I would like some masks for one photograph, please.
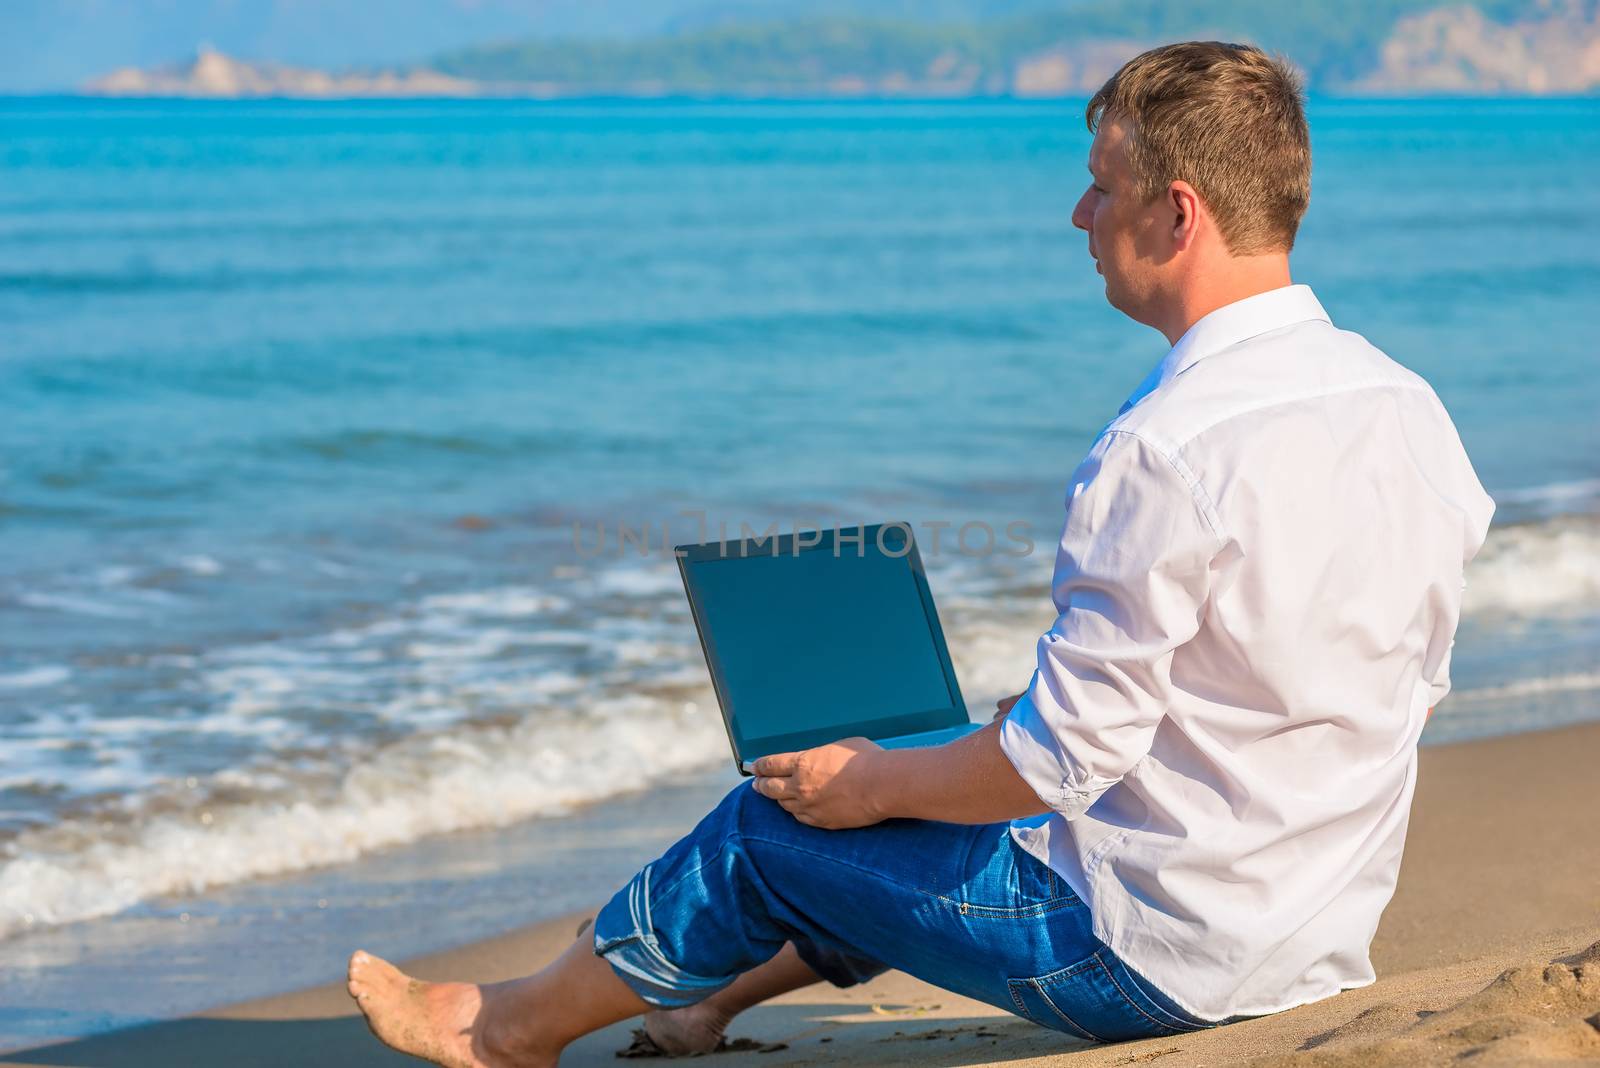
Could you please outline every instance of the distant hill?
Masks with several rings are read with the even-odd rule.
[[[708,26],[634,38],[533,39],[446,52],[413,71],[330,74],[312,70],[242,64],[210,52],[189,66],[158,71],[123,70],[89,85],[89,92],[128,95],[425,95],[843,97],[1073,96],[1090,92],[1131,55],[1158,42],[1195,38],[1251,41],[1287,55],[1305,71],[1312,90],[1327,93],[1463,93],[1508,94],[1587,93],[1600,86],[1600,0],[1490,0],[1442,5],[1436,0],[1367,0],[1322,4],[1261,0],[1085,0],[1063,10],[1032,11],[997,20],[917,22],[845,15],[782,20],[712,20]]]
[[[1083,0],[314,0],[0,0],[0,92],[59,92],[111,68],[153,68],[193,54],[203,43],[228,56],[251,57],[289,67],[330,71],[417,61],[432,54],[487,42],[543,38],[635,37],[697,30],[730,23],[829,15],[859,15],[927,21],[973,21],[1067,7]]]
[[[1341,4],[1274,0],[1096,0],[1062,10],[978,23],[920,23],[841,17],[717,26],[697,32],[635,40],[529,41],[451,52],[433,61],[436,69],[461,78],[492,83],[532,82],[600,92],[670,92],[799,95],[1061,95],[1093,90],[1125,59],[1150,44],[1179,39],[1246,40],[1285,53],[1304,69],[1313,88],[1323,91],[1585,92],[1600,83],[1600,14],[1596,0],[1502,0],[1442,5],[1436,0],[1350,0]]]

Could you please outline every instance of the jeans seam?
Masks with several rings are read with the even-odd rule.
[[[784,849],[790,852],[826,861],[876,878],[885,883],[926,896],[948,901],[940,895],[916,886],[886,877],[884,872],[839,859],[839,857],[796,846],[792,843],[774,840],[746,832],[741,832],[741,837],[748,841],[757,841]]]
[[[629,941],[638,941],[648,949],[653,949],[659,954],[659,943],[653,931],[653,918],[650,914],[650,897],[649,882],[652,865],[645,865],[630,883],[641,882],[640,895],[649,929],[642,929],[634,918],[630,907],[630,929],[625,933],[615,937],[602,939],[598,915],[592,929],[594,942],[597,953],[603,954]]]
[[[1036,978],[1028,981],[1032,983],[1042,999],[1054,1012],[1072,1027],[1093,1042],[1103,1044],[1109,1041],[1078,1022],[1062,1009],[1050,996],[1043,982]],[[1097,961],[1097,957],[1053,975],[1063,980],[1090,968]]]
[[[884,877],[882,872],[847,862],[828,854],[816,852],[787,842],[769,839],[757,833],[736,830],[723,837],[715,853],[703,859],[691,869],[679,873],[673,881],[655,893],[656,898],[664,897],[673,891],[686,879],[699,873],[721,857],[735,837],[748,841],[757,841],[797,853],[838,864],[864,874],[876,876],[893,885],[929,896],[938,896],[929,891]]]
[[[724,835],[718,844],[717,850],[708,857],[703,858],[691,869],[681,872],[671,883],[657,891],[657,896],[664,896],[672,892],[687,878],[696,875],[721,857],[735,837],[762,841],[767,844],[788,847],[785,843],[775,842],[735,828],[733,831]],[[806,850],[796,849],[795,852],[803,852],[810,856],[823,856]],[[863,871],[867,869],[856,869]]]
[[[1112,970],[1105,962],[1098,951],[1094,955],[1094,959],[1099,965],[1113,985],[1122,996],[1127,1004],[1152,1024],[1170,1034],[1179,1034],[1188,1033],[1188,1030],[1172,1026],[1156,1019],[1143,1009],[1127,992],[1117,980]]]
[[[921,887],[889,878],[880,870],[864,867],[831,855],[796,846],[792,843],[770,839],[760,835],[744,832],[742,838],[782,848],[794,853],[827,861],[873,877],[894,886],[946,904],[965,914],[981,913],[990,918],[1022,918],[1026,916],[1040,915],[1082,903],[1073,894],[1059,899],[1016,908],[979,905],[960,901]]]
[[[929,891],[918,889],[919,893],[955,907],[965,915],[976,913],[983,914],[983,918],[1008,919],[1016,919],[1040,916],[1082,903],[1073,898],[1063,898],[1014,908],[1006,907],[977,905],[963,902]]]
[[[1018,984],[1025,981],[1019,980],[1010,980],[1008,983],[1008,988],[1015,1006],[1017,1014],[1025,1019],[1031,1019],[1024,1003],[1018,992]]]
[[[1082,904],[1081,899],[1069,890],[1060,897],[1030,905],[1014,908],[973,904],[950,898],[935,891],[885,877],[882,871],[862,866],[842,860],[836,856],[818,852],[784,841],[770,839],[756,832],[735,832],[746,841],[755,841],[826,861],[874,877],[895,886],[944,903],[965,914],[976,912],[984,914],[988,918],[1021,918],[1043,915],[1063,908]],[[696,867],[696,872],[720,856],[727,843],[726,838],[715,855]],[[693,872],[686,872],[659,894],[664,895]]]
[[[1083,903],[1081,899],[1062,876],[1047,864],[1040,861],[1025,850],[1011,837],[1011,845],[1019,867],[1030,864],[1042,867],[1047,877],[1047,892],[1045,901],[1049,903],[1062,903],[1069,906]]]
[[[1208,1023],[1198,1023],[1178,1017],[1163,1008],[1145,993],[1145,998],[1160,1015],[1171,1021],[1169,1026],[1182,1030],[1185,1034],[1208,1029],[1215,1025]],[[1120,992],[1131,1001],[1131,997],[1112,973],[1112,980]],[[1137,985],[1138,976],[1129,976],[1137,989],[1144,993],[1143,989]]]
[[[960,881],[960,888],[961,900],[956,903],[962,915],[966,915],[972,904],[967,898],[968,887],[971,881],[970,875],[972,863],[972,857],[978,846],[978,834],[969,834],[967,838],[966,848],[962,852],[961,859],[957,870]],[[943,895],[936,894],[932,896],[943,898]]]
[[[673,892],[685,879],[697,874],[718,860],[726,850],[733,836],[729,835],[723,838],[715,852],[699,861],[692,869],[681,872],[667,885],[656,891],[653,897],[662,898]]]
[[[1008,980],[1008,988],[1019,1016],[1036,1024],[1054,1030],[1061,1030],[1038,1018],[1028,1010],[1019,992],[1020,988],[1030,986],[1055,1016],[1070,1029],[1069,1034],[1073,1037],[1096,1043],[1105,1042],[1060,1009],[1050,997],[1037,978]]]
[[[1037,1019],[1027,1011],[1018,994],[1018,985],[1030,985],[1049,1009],[1079,1037],[1091,1042],[1102,1043],[1108,1041],[1081,1024],[1063,1010],[1050,996],[1046,987],[1045,979],[1051,980],[1049,985],[1055,986],[1076,975],[1093,968],[1096,962],[1091,956],[1076,964],[1041,977],[1008,980],[1008,986],[1014,1002],[1019,1005],[1019,1014],[1041,1026],[1050,1027],[1048,1023]]]

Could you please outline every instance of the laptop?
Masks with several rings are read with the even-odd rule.
[[[888,523],[677,546],[678,565],[737,765],[743,775],[760,756],[803,749],[862,735],[887,748],[938,745],[980,728],[967,713],[909,523]]]

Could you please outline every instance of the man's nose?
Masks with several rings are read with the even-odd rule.
[[[1084,193],[1080,198],[1072,212],[1071,221],[1076,228],[1086,231],[1090,230],[1092,219],[1091,190]]]

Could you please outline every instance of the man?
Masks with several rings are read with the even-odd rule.
[[[1298,83],[1288,67],[1252,47],[1187,42],[1135,57],[1089,103],[1091,184],[1074,211],[1113,307],[1163,333],[1173,347],[1102,432],[1072,478],[1051,593],[1060,618],[1039,641],[1037,672],[989,727],[940,748],[886,751],[861,738],[757,761],[756,776],[615,896],[562,958],[529,978],[488,986],[419,983],[363,952],[351,958],[349,986],[379,1037],[394,1047],[449,1065],[553,1064],[573,1037],[638,1013],[661,1044],[684,1050],[713,1043],[732,1013],[765,996],[821,977],[843,986],[893,967],[1086,1040],[1103,1041],[1189,1032],[1240,1016],[1272,1013],[1373,981],[1367,948],[1397,879],[1424,719],[1445,690],[1466,562],[1481,546],[1493,508],[1433,390],[1355,334],[1336,329],[1308,287],[1291,284],[1287,257],[1309,197],[1309,141]]]

